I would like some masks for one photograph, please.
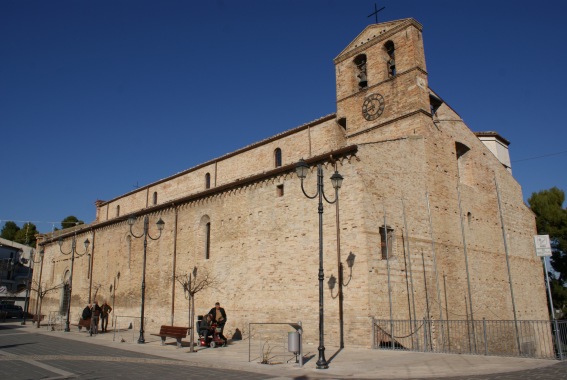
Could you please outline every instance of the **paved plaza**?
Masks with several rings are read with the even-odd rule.
[[[195,353],[189,353],[189,347],[176,348],[173,340],[164,346],[160,344],[159,338],[146,334],[146,344],[119,341],[111,332],[92,337],[74,328],[71,332],[51,331],[44,327],[38,329],[29,322],[24,326],[15,321],[0,324],[0,378],[9,380],[32,379],[114,379],[118,378],[131,379],[187,379],[311,379],[426,379],[465,380],[567,379],[567,362],[531,359],[464,355],[435,354],[350,348],[339,350],[327,347],[327,358],[331,362],[328,370],[315,370],[316,347],[309,346],[304,350],[307,361],[302,368],[293,362],[270,365],[259,364],[258,360],[249,360],[249,341],[232,342],[226,348],[202,349]]]

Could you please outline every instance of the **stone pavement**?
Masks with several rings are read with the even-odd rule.
[[[326,358],[330,362],[327,370],[316,370],[317,347],[313,346],[304,347],[304,356],[308,359],[302,368],[293,362],[269,365],[260,364],[258,358],[249,361],[249,342],[246,340],[231,342],[227,347],[199,349],[197,353],[189,353],[189,347],[176,348],[175,340],[168,338],[168,344],[161,346],[160,338],[145,332],[146,343],[142,344],[114,341],[112,332],[90,337],[84,332],[79,332],[75,327],[68,333],[61,331],[48,331],[46,327],[37,328],[29,323],[25,326],[12,322],[19,332],[35,333],[124,350],[133,353],[123,355],[125,360],[132,360],[131,355],[143,354],[165,359],[170,363],[181,362],[203,368],[242,371],[262,375],[266,378],[289,379],[401,379],[442,378],[446,380],[463,379],[555,379],[567,379],[567,362],[559,362],[551,360],[447,354],[438,354],[377,350],[347,347],[339,352],[336,347],[326,347]],[[109,358],[104,360],[119,362],[121,358]]]

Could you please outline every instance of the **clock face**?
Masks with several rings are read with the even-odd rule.
[[[382,113],[385,107],[385,102],[383,96],[377,93],[376,94],[372,94],[365,98],[364,102],[362,106],[362,113],[365,119],[370,121],[375,119],[379,117]]]

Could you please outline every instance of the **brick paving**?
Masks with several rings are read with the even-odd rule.
[[[209,379],[213,377],[221,379],[303,379],[407,379],[418,380],[433,379],[454,380],[554,380],[567,379],[567,362],[534,361],[519,371],[513,371],[516,361],[510,358],[483,358],[478,356],[408,353],[396,353],[372,350],[361,350],[359,361],[345,360],[348,356],[347,352],[341,352],[330,364],[330,370],[314,370],[311,362],[301,369],[283,366],[260,366],[249,363],[242,364],[243,345],[217,351],[212,349],[189,355],[186,350],[178,350],[170,346],[163,347],[157,342],[144,345],[130,344],[123,349],[112,347],[111,335],[90,338],[76,332],[55,334],[15,325],[0,325],[0,379],[21,380],[78,378],[83,379],[186,379]],[[477,375],[465,375],[466,371],[472,374],[482,364],[494,366],[496,373]],[[452,375],[440,375],[441,371],[452,367]],[[419,376],[403,376],[404,369]],[[385,361],[380,367],[372,366],[379,360]],[[431,371],[415,370],[430,366]],[[399,358],[401,365],[393,364]],[[463,361],[470,363],[463,368]],[[464,372],[458,372],[462,366]],[[452,376],[460,373],[464,375]]]
[[[264,375],[239,371],[197,367],[185,362],[161,357],[72,340],[60,338],[39,333],[18,332],[17,328],[0,328],[0,378],[13,380],[26,379],[60,379],[69,378],[92,379],[155,379],[160,377],[168,379],[209,379],[213,378],[226,379],[266,379],[271,377]]]

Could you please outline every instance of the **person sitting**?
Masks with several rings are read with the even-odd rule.
[[[216,326],[221,328],[219,335],[220,338],[226,342],[228,342],[226,337],[223,334],[225,325],[227,320],[227,316],[224,308],[221,307],[219,302],[215,302],[215,307],[210,310],[209,313],[212,317],[213,322],[217,324],[218,325]]]
[[[199,326],[199,335],[203,337],[207,340],[210,333],[211,332],[212,316],[211,314],[208,314],[200,321]]]

